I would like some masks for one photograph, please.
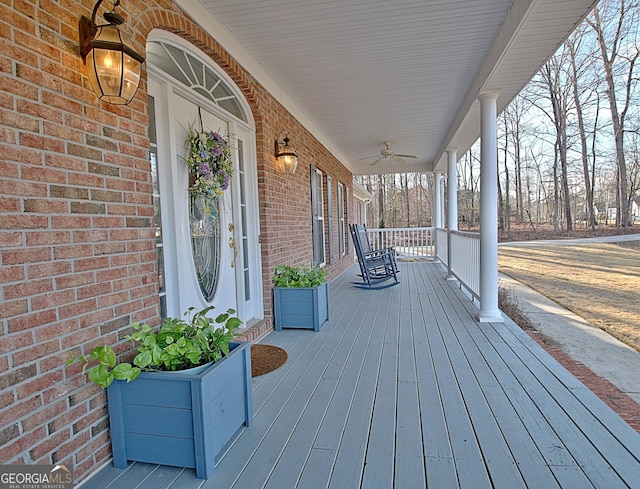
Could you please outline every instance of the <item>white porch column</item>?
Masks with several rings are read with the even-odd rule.
[[[448,264],[448,270],[447,279],[452,280],[454,277],[452,271],[454,258],[452,250],[452,236],[451,232],[458,229],[457,190],[457,148],[449,148],[446,150],[448,167],[447,174],[447,189],[448,193],[447,206],[447,242]]]
[[[436,228],[443,228],[442,220],[443,221],[442,217],[443,215],[442,211],[443,207],[442,190],[442,172],[434,172],[434,196],[433,200],[434,204],[433,217],[433,226]]]
[[[478,318],[479,322],[502,322],[503,318],[498,307],[498,234],[497,225],[498,221],[497,176],[497,104],[498,92],[480,93],[479,99],[481,106],[481,153],[480,204],[480,280],[479,288],[480,304]]]

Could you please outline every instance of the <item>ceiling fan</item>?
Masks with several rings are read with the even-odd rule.
[[[359,160],[364,160],[373,158],[377,158],[371,163],[371,166],[375,165],[384,160],[394,161],[398,163],[405,163],[404,158],[417,158],[417,156],[404,154],[398,154],[391,150],[389,142],[384,142],[385,148],[380,151],[380,156],[374,156],[362,158]]]

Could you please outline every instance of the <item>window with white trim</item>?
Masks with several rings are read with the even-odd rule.
[[[320,266],[325,265],[325,244],[324,221],[324,205],[323,182],[323,173],[313,165],[311,168],[311,192],[312,214],[313,255],[313,259],[314,265]]]
[[[344,256],[346,251],[345,250],[345,239],[346,235],[345,222],[344,190],[344,185],[338,181],[337,192],[337,198],[338,226],[339,248],[339,255]]]

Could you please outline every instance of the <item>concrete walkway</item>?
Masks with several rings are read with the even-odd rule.
[[[571,358],[585,365],[595,373],[607,379],[623,392],[640,404],[640,353],[616,339],[604,331],[519,282],[500,273],[500,285],[511,291],[519,309],[540,333],[552,340]],[[519,242],[500,243],[504,246],[522,246],[571,245],[582,243],[598,243],[640,240],[640,234],[579,239]]]

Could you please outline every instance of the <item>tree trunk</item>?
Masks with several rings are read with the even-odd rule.
[[[576,57],[574,41],[568,41],[567,45],[569,49],[572,71],[572,79],[573,97],[576,111],[581,148],[581,156],[583,167],[583,173],[585,190],[586,212],[587,224],[594,230],[596,225],[594,211],[594,204],[593,191],[590,180],[590,171],[589,167],[587,138],[582,110],[582,103],[579,96],[578,79],[578,72],[576,62]]]
[[[624,127],[634,81],[633,71],[640,52],[636,47],[635,53],[628,53],[623,57],[620,50],[628,48],[628,42],[626,38],[626,23],[627,17],[631,18],[630,23],[635,24],[637,20],[633,14],[638,8],[637,2],[628,3],[624,0],[621,0],[617,20],[617,25],[613,36],[608,46],[607,44],[599,7],[593,9],[593,19],[586,20],[596,33],[601,55],[607,87],[606,91],[609,102],[616,149],[616,159],[618,174],[617,208],[616,225],[620,227],[628,227],[630,223],[627,175],[624,147]],[[614,71],[614,65],[618,57],[628,61],[628,75],[626,79],[626,89],[622,111],[619,111],[616,89],[616,79],[620,78]],[[605,2],[602,8],[608,7]]]

